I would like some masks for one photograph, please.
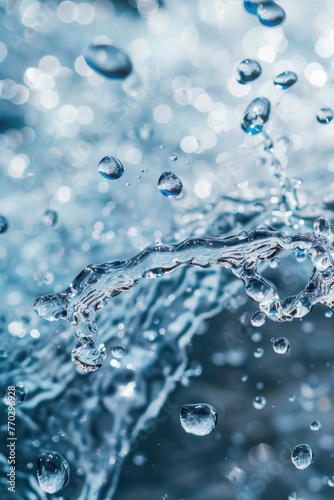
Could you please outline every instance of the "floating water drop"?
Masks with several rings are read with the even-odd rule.
[[[12,390],[11,389],[7,389],[4,396],[3,401],[5,405],[10,406],[21,404],[25,401],[28,391],[27,389],[20,385],[16,385],[15,387],[15,391]],[[13,395],[14,391],[15,392],[15,396]]]
[[[254,356],[254,357],[258,359],[262,357],[264,353],[264,349],[259,347],[259,348],[256,349],[253,354]]]
[[[321,422],[317,420],[313,421],[310,425],[310,429],[313,431],[319,431],[322,427]]]
[[[174,153],[171,154],[169,158],[170,161],[177,161],[178,159],[178,154],[174,152]]]
[[[8,223],[7,219],[3,216],[0,216],[0,234],[5,233],[7,231],[8,227]]]
[[[186,432],[194,435],[201,436],[206,435],[210,433],[215,429],[217,421],[217,413],[216,409],[212,406],[208,404],[188,404],[182,407],[180,415],[180,419],[181,425]]]
[[[278,354],[285,354],[289,351],[290,347],[290,343],[288,339],[284,337],[280,337],[274,341],[273,346],[274,351]]]
[[[263,97],[260,97],[253,100],[248,106],[245,111],[244,119],[241,125],[242,129],[247,133],[251,135],[255,135],[260,133],[263,129],[263,125],[268,121],[270,113],[270,103],[268,99]]]
[[[115,181],[121,177],[124,173],[124,168],[120,160],[114,157],[110,156],[105,156],[100,162],[98,166],[98,171],[100,175],[109,180]]]
[[[44,451],[39,454],[37,462],[37,477],[40,487],[44,492],[52,494],[56,493],[62,490],[68,483],[70,475],[70,469],[67,460],[59,453],[55,451]]]
[[[290,395],[288,399],[289,399],[289,403],[290,401],[291,403],[295,401],[296,400],[296,396],[294,395]]]
[[[160,177],[158,181],[158,189],[164,196],[169,197],[173,197],[177,196],[182,192],[183,186],[182,181],[172,172],[168,171],[163,173]]]
[[[259,410],[263,409],[266,405],[267,402],[265,397],[263,396],[256,396],[253,401],[253,405],[255,409]]]
[[[123,79],[130,75],[132,71],[132,64],[130,59],[124,51],[112,45],[102,44],[100,45],[90,45],[87,50],[84,56],[86,62],[90,68],[107,78],[114,79]]]
[[[289,88],[295,84],[298,79],[297,74],[291,71],[286,71],[282,73],[278,75],[277,75],[273,81],[274,84],[278,89],[285,90]]]
[[[256,60],[252,59],[245,59],[238,64],[235,74],[236,79],[239,83],[244,85],[253,81],[259,77],[262,73],[262,69],[260,65]]]
[[[266,322],[266,315],[261,311],[256,311],[252,316],[250,321],[251,321],[252,326],[256,327],[260,327],[264,325]]]
[[[71,358],[73,363],[79,368],[83,371],[94,371],[102,366],[106,357],[106,350],[105,345],[101,343],[97,346],[91,339],[85,339],[81,338],[72,349]]]
[[[322,124],[327,124],[331,122],[333,120],[334,114],[333,110],[330,108],[321,108],[318,112],[316,117],[318,122]]]
[[[119,359],[123,357],[127,354],[127,351],[125,347],[121,345],[116,345],[111,348],[111,352],[114,357]]]
[[[292,450],[291,454],[291,458],[292,462],[295,466],[297,468],[301,470],[305,469],[309,467],[313,461],[314,457],[314,453],[311,447],[307,444],[300,444],[296,446]]]
[[[328,481],[327,483],[329,487],[334,487],[334,475],[330,476],[329,475]]]
[[[57,212],[53,211],[55,210],[48,209],[44,212],[43,217],[43,221],[46,226],[52,227],[56,225],[58,218]]]
[[[268,27],[274,27],[280,25],[284,21],[285,17],[285,12],[280,5],[275,2],[269,2],[263,1],[265,2],[260,3],[257,9],[257,14],[259,19],[262,24]]]

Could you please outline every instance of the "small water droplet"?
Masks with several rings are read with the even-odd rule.
[[[289,403],[290,401],[291,403],[295,401],[296,400],[296,396],[294,395],[290,395],[288,399],[289,399]]]
[[[178,154],[174,152],[174,153],[171,154],[169,158],[170,161],[177,161],[178,159]]]
[[[318,112],[316,117],[318,122],[322,124],[326,124],[330,123],[333,119],[334,115],[333,110],[330,108],[321,108]]]
[[[90,339],[81,338],[72,349],[71,356],[72,361],[80,370],[85,371],[94,371],[102,366],[106,357],[106,349],[104,344],[102,343],[98,346]]]
[[[334,475],[330,476],[328,478],[328,486],[330,487],[334,487]]]
[[[295,492],[291,492],[288,497],[288,500],[297,500],[297,494]]]
[[[246,11],[253,15],[256,15],[257,13],[257,9],[259,4],[263,2],[263,0],[244,0],[244,7]]]
[[[120,160],[114,157],[110,156],[105,156],[100,162],[98,166],[98,171],[100,175],[109,180],[115,181],[121,177],[124,173],[124,168]]]
[[[297,74],[291,71],[285,71],[275,77],[273,81],[274,84],[278,89],[285,90],[289,88],[295,84],[298,79]]]
[[[280,337],[274,341],[273,346],[274,351],[278,354],[285,354],[289,351],[290,347],[290,343],[288,339],[284,337]]]
[[[314,459],[314,453],[311,447],[307,444],[300,444],[296,446],[292,449],[291,456],[291,460],[295,467],[301,470],[308,468],[310,466]]]
[[[86,51],[84,57],[87,64],[93,70],[107,78],[114,79],[123,79],[130,75],[132,71],[132,64],[127,54],[122,50],[112,45],[104,44],[99,45],[90,45]]]
[[[266,315],[261,311],[256,311],[252,316],[250,321],[251,321],[252,326],[257,328],[263,326],[266,322]]]
[[[22,386],[16,384],[15,389],[15,405],[21,404],[25,401],[28,391],[27,389]],[[8,406],[12,406],[13,404],[13,391],[9,389],[5,392],[3,399],[4,404]]]
[[[55,210],[48,209],[44,212],[43,217],[43,222],[46,226],[51,227],[55,226],[57,222],[58,218],[57,212],[53,211]]]
[[[317,420],[313,421],[310,425],[310,429],[313,431],[319,431],[322,427],[321,422]]]
[[[248,379],[248,375],[246,374],[242,376],[241,379],[242,382],[246,382]]]
[[[259,348],[256,349],[253,354],[256,359],[257,357],[257,359],[262,357],[264,353],[264,349],[259,347]]]
[[[111,352],[114,357],[119,359],[123,357],[127,354],[127,351],[125,347],[121,345],[116,345],[111,348]]]
[[[169,197],[173,197],[177,196],[182,192],[183,186],[182,181],[173,173],[169,171],[163,173],[160,177],[158,181],[158,189],[164,196]]]
[[[267,402],[265,397],[263,396],[256,396],[253,401],[253,405],[255,409],[259,410],[263,409],[266,405]]]
[[[7,231],[8,227],[8,223],[7,219],[3,216],[0,216],[0,234],[5,233]]]
[[[274,2],[263,2],[258,5],[257,14],[261,24],[268,27],[274,27],[280,25],[284,20],[286,16],[284,11],[281,6]]]
[[[217,421],[217,413],[216,409],[212,406],[208,404],[188,404],[182,407],[180,415],[180,419],[181,425],[186,432],[194,435],[201,436],[206,435],[210,433],[215,429]]]
[[[237,82],[244,85],[253,81],[259,77],[262,73],[262,69],[260,65],[256,60],[252,59],[245,59],[239,63],[236,69],[235,76]]]
[[[275,269],[279,267],[280,263],[280,259],[276,257],[271,260],[270,260],[269,264],[270,268]]]
[[[146,455],[143,453],[137,453],[133,456],[132,460],[134,464],[135,465],[139,467],[143,466],[147,460]]]
[[[59,453],[55,451],[44,451],[39,454],[37,462],[37,477],[40,487],[44,492],[52,494],[56,493],[62,490],[68,483],[70,475],[70,469],[67,460]]]

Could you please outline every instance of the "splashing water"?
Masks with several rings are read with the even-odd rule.
[[[216,466],[229,498],[257,500],[300,488],[310,500],[326,500],[331,424],[331,349],[331,320],[316,304],[333,308],[333,250],[331,176],[332,127],[316,126],[316,110],[331,103],[326,80],[330,27],[319,25],[332,17],[328,4],[320,17],[309,15],[311,2],[301,6],[286,2],[287,21],[276,30],[270,29],[286,18],[275,2],[244,1],[245,9],[261,18],[259,23],[243,11],[241,2],[183,4],[139,2],[127,12],[121,1],[79,4],[36,2],[33,13],[26,1],[1,9],[4,36],[0,46],[0,63],[5,75],[0,83],[2,105],[0,147],[3,189],[1,211],[9,222],[9,229],[0,239],[0,280],[4,287],[0,326],[4,349],[1,354],[3,394],[8,386],[23,381],[29,395],[16,409],[21,434],[18,495],[46,498],[32,463],[44,449],[59,449],[72,469],[69,482],[59,480],[63,497],[111,499],[115,493],[123,458],[145,444],[151,419],[173,445],[179,430],[185,464],[190,436],[179,428],[179,407],[167,400],[181,380],[182,401],[210,400],[219,409],[223,401],[230,419],[222,419],[222,432],[197,441],[196,453],[189,462],[189,473],[198,461],[201,476],[210,477],[203,486],[194,476],[186,483],[173,447],[161,454],[161,466],[177,497],[197,499],[221,497],[222,483],[213,479]],[[253,474],[267,478],[271,466],[289,455],[296,442],[308,442],[307,432],[319,441],[314,446],[321,485],[290,465],[259,494]],[[171,161],[177,168],[182,196],[170,204],[156,189],[159,174]],[[110,151],[126,163],[125,181],[105,182],[96,172],[96,164]],[[260,78],[249,85],[238,85],[234,73],[235,63],[254,56],[264,68]],[[302,76],[303,81],[276,104],[273,76],[287,68]],[[277,396],[263,413],[254,411],[253,393],[247,401],[247,391],[269,389],[279,381]],[[295,336],[291,356],[276,357],[264,342],[288,333]],[[144,482],[127,470],[116,496],[133,498]],[[142,466],[140,472],[149,476],[143,495],[151,500],[169,489],[154,490],[155,472]],[[321,421],[329,436],[311,432],[310,423],[321,407]],[[200,370],[188,368],[188,355],[205,364],[201,378],[193,379]],[[219,451],[202,460],[210,439],[219,445]],[[264,455],[259,449],[253,457],[251,448],[259,441],[271,443]],[[295,21],[311,28],[301,44]],[[48,206],[60,220],[47,224],[43,214]],[[31,303],[38,295],[36,310],[48,323],[31,314]],[[5,452],[0,454],[2,477],[8,472]],[[94,44],[83,58],[82,50],[97,34]],[[111,32],[122,52],[102,34]],[[264,415],[267,420],[260,437],[258,433]],[[47,23],[36,26],[36,13]],[[323,115],[321,124],[330,123],[330,114]],[[70,282],[78,274],[62,292],[59,283]],[[210,386],[204,379],[213,371]],[[70,324],[77,338],[74,345]]]

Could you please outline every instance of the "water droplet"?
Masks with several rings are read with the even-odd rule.
[[[15,405],[21,404],[25,401],[28,391],[27,389],[22,386],[16,384],[15,389]],[[7,389],[4,396],[3,400],[4,404],[8,406],[12,406],[13,404],[14,396],[13,398],[13,393],[14,391]]]
[[[256,311],[252,316],[250,321],[253,327],[259,327],[263,326],[266,322],[266,315],[261,311]]]
[[[265,397],[263,396],[256,396],[253,401],[253,405],[255,409],[259,410],[263,409],[266,405],[267,402]]]
[[[146,455],[143,453],[137,453],[133,456],[132,460],[134,464],[135,465],[139,467],[144,465],[147,460]]]
[[[330,487],[334,487],[334,476],[332,475],[333,476],[329,476],[328,481],[328,486]]]
[[[248,375],[246,374],[242,376],[241,379],[242,382],[246,382],[248,379]]]
[[[171,154],[169,158],[170,161],[177,161],[178,159],[178,154],[174,152],[174,153]]]
[[[263,2],[259,4],[257,9],[257,13],[260,23],[268,27],[274,27],[280,25],[284,21],[285,17],[285,12],[280,5],[275,2]]]
[[[257,359],[262,357],[264,353],[264,349],[259,347],[259,348],[256,349],[253,354],[256,359],[257,357]]]
[[[122,50],[112,45],[102,44],[100,45],[90,45],[87,50],[84,56],[86,62],[89,67],[98,73],[102,74],[104,77],[112,79],[123,79],[130,75],[132,71],[132,64],[127,54]]]
[[[295,492],[291,492],[288,497],[288,500],[297,500],[297,494]]]
[[[100,162],[98,166],[98,171],[100,175],[109,180],[115,181],[121,177],[124,173],[124,168],[120,160],[114,157],[110,156],[105,156]]]
[[[127,351],[125,347],[121,345],[116,345],[111,348],[111,352],[114,357],[119,359],[123,357],[127,354]]]
[[[321,429],[322,427],[321,422],[317,420],[313,421],[310,425],[310,429],[313,431],[317,431]]]
[[[296,446],[292,450],[291,454],[291,458],[292,462],[295,466],[297,468],[301,470],[305,469],[309,467],[313,461],[314,457],[314,453],[311,447],[307,444],[300,444]]]
[[[55,451],[44,451],[39,454],[37,462],[37,477],[40,487],[44,492],[52,494],[56,493],[62,490],[68,483],[70,475],[70,469],[67,460],[59,453]]]
[[[285,354],[289,351],[290,347],[290,343],[288,339],[284,337],[279,337],[281,338],[276,339],[274,343],[273,342],[273,347],[274,351],[278,354]]]
[[[297,74],[291,71],[285,71],[275,77],[273,82],[276,87],[282,90],[286,90],[292,86],[297,82],[298,79]]]
[[[182,181],[173,173],[169,171],[163,173],[160,177],[158,181],[158,189],[164,196],[169,197],[173,197],[177,196],[182,192],[183,186]]]
[[[215,429],[217,421],[217,413],[216,409],[212,406],[208,404],[188,404],[182,407],[180,415],[180,419],[181,425],[186,432],[194,435],[201,436],[206,435],[210,433]]]
[[[3,216],[0,216],[0,234],[5,233],[7,231],[8,227],[8,223],[7,219]]]
[[[81,338],[76,344],[72,350],[71,357],[74,364],[83,371],[94,371],[102,366],[106,357],[106,349],[104,344],[101,343],[98,347],[91,339],[85,339]]]
[[[291,403],[295,401],[296,400],[296,396],[294,395],[290,395],[288,399],[289,399],[289,403],[290,401]]]
[[[250,103],[246,109],[243,121],[241,125],[242,129],[247,133],[251,135],[255,135],[261,133],[263,129],[263,125],[268,121],[270,113],[270,103],[268,99],[263,97],[260,97],[255,99]]]
[[[238,64],[235,74],[235,77],[238,82],[243,85],[251,82],[258,78],[262,74],[262,69],[260,65],[256,60],[252,59],[245,59]]]
[[[316,117],[318,122],[322,124],[326,124],[330,123],[333,119],[334,115],[333,110],[330,108],[321,108],[318,112]]]
[[[58,218],[57,212],[53,211],[55,210],[48,209],[44,212],[43,217],[43,221],[46,226],[52,227],[56,225]]]

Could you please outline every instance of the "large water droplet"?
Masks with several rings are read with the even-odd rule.
[[[121,177],[124,173],[124,168],[120,160],[114,157],[110,156],[105,156],[99,163],[98,167],[98,171],[100,175],[109,180],[115,181]]]
[[[255,135],[261,133],[263,129],[263,125],[268,121],[270,113],[270,103],[268,99],[263,97],[260,97],[253,100],[248,106],[245,111],[244,117],[243,121],[241,125],[242,129],[247,133],[251,135]]]
[[[3,216],[0,216],[0,234],[5,233],[7,231],[8,227],[8,223],[7,219]]]
[[[314,457],[314,453],[311,447],[307,444],[300,444],[296,446],[292,449],[291,455],[291,459],[296,468],[303,470],[309,467],[313,461]]]
[[[97,346],[92,339],[85,339],[81,338],[76,344],[72,350],[71,355],[72,361],[80,370],[85,371],[94,371],[102,366],[106,357],[106,349],[103,343]]]
[[[111,352],[114,357],[119,359],[125,356],[127,352],[126,348],[124,346],[120,345],[116,345],[111,348]]]
[[[84,56],[86,62],[90,68],[108,78],[113,79],[123,79],[130,75],[132,68],[132,64],[130,59],[126,53],[113,45],[102,44],[100,45],[90,45],[87,50]]]
[[[67,460],[59,453],[55,451],[47,451],[47,450],[40,453],[37,462],[37,477],[40,487],[44,492],[52,494],[59,492],[66,486],[69,480],[70,472],[69,466]]]
[[[267,402],[265,397],[263,396],[256,396],[253,401],[253,405],[255,409],[259,410],[263,409],[266,405]]]
[[[246,84],[251,82],[258,78],[262,74],[262,69],[260,65],[256,60],[252,59],[245,59],[238,64],[235,74],[236,80],[241,84]]]
[[[258,5],[257,14],[259,19],[262,24],[268,27],[274,27],[280,25],[284,21],[285,17],[285,12],[280,5],[275,2],[267,2],[265,1]]]
[[[318,112],[316,117],[318,122],[322,124],[326,124],[330,123],[333,119],[334,115],[333,110],[330,108],[321,108]]]
[[[194,435],[201,436],[206,435],[210,433],[215,429],[217,421],[217,413],[216,409],[212,406],[208,404],[189,404],[182,407],[180,415],[180,421],[183,428],[186,432]]]
[[[169,197],[173,197],[177,196],[182,192],[183,186],[182,181],[172,172],[168,171],[163,173],[160,177],[158,181],[158,189],[164,196]]]
[[[273,346],[274,351],[278,354],[285,354],[289,351],[290,347],[290,343],[288,339],[284,337],[280,337],[274,341]]]
[[[57,222],[58,217],[56,212],[54,210],[48,209],[44,212],[43,219],[43,221],[45,225],[50,227],[54,226]]]
[[[310,429],[313,431],[319,431],[322,427],[321,422],[317,420],[313,421],[310,425]]]
[[[275,77],[273,82],[276,87],[282,90],[285,90],[289,88],[297,82],[298,79],[297,74],[291,71],[285,71]]]

